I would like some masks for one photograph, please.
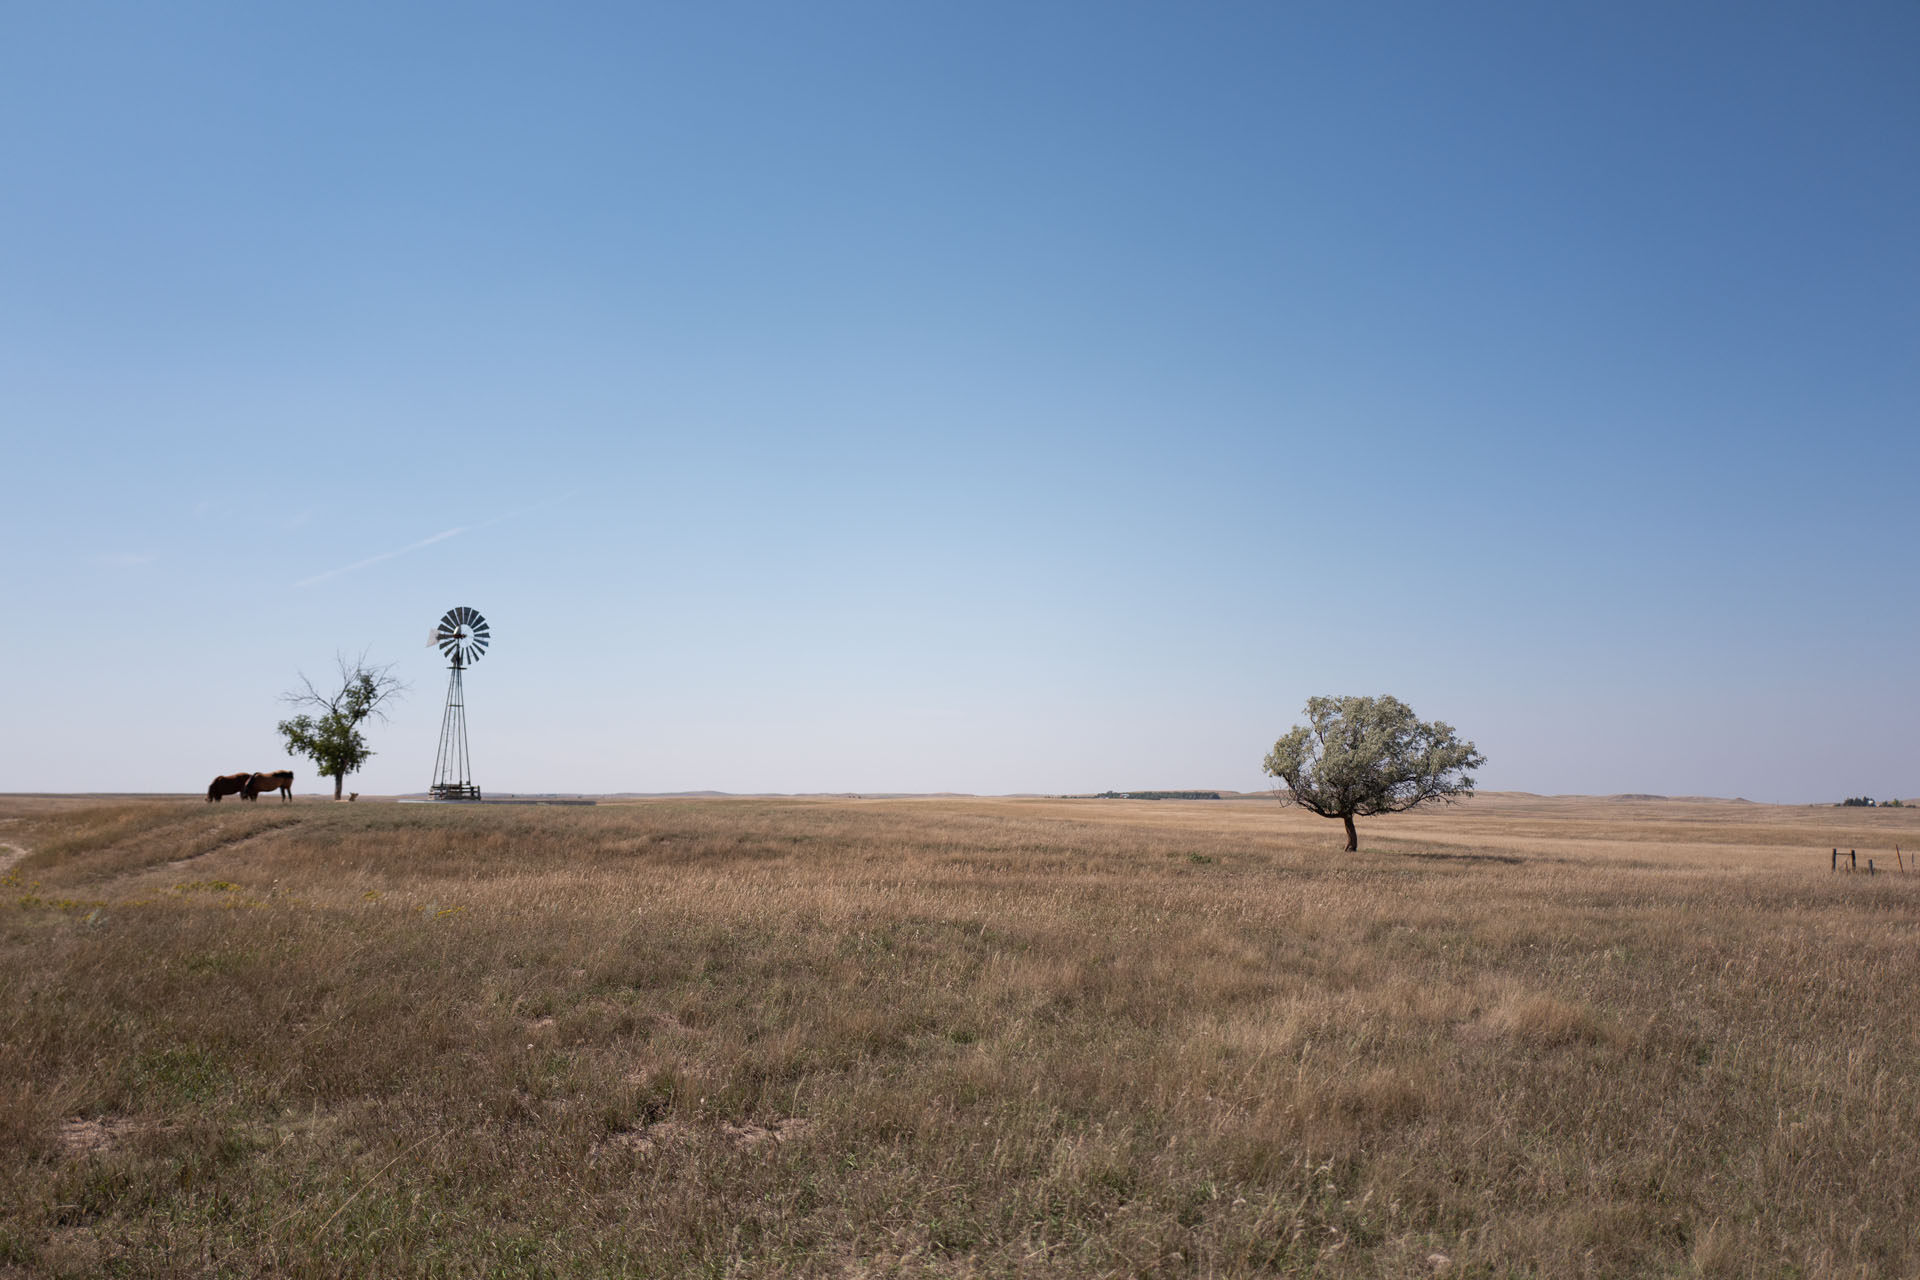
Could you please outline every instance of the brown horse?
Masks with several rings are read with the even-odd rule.
[[[282,770],[271,773],[252,773],[245,783],[242,792],[243,798],[256,802],[261,792],[277,790],[281,793],[284,802],[291,803],[291,787],[294,777],[292,770]]]
[[[243,792],[252,775],[246,772],[217,776],[209,786],[207,793],[207,802],[219,802],[225,795],[239,794]]]

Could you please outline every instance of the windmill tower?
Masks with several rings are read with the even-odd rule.
[[[463,669],[477,661],[490,643],[490,631],[487,622],[476,610],[462,606],[448,611],[430,634],[429,644],[439,648],[450,660],[450,680],[430,794],[437,800],[481,800],[481,791],[471,780],[464,705]]]

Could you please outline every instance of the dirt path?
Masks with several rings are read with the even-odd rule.
[[[29,854],[30,850],[20,846],[0,841],[0,876],[5,875],[15,864]]]
[[[227,852],[238,846],[259,838],[290,824],[276,821],[255,830],[233,835],[206,848],[163,864],[166,870],[173,871],[216,853]],[[216,833],[221,829],[215,828]]]

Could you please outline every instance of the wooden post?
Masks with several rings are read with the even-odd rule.
[[[1837,847],[1832,850],[1830,862],[1830,871],[1837,871]]]
[[[1874,873],[1874,863],[1872,858],[1870,857],[1867,864],[1868,872],[1871,877]]]
[[[1850,848],[1850,872],[1857,870],[1857,851]]]
[[[1896,853],[1897,865],[1901,871],[1905,871],[1904,861],[1898,845],[1896,845]]]

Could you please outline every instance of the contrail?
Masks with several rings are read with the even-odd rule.
[[[467,532],[469,528],[462,526],[442,531],[431,536],[398,549],[377,554],[345,566],[326,571],[296,582],[295,587],[306,587],[384,561],[409,553]]]
[[[571,498],[583,491],[583,487],[576,487],[560,494],[501,514],[472,527],[476,529],[483,529],[506,520],[517,518],[555,505]]]
[[[554,497],[497,515],[476,525],[451,528],[399,549],[374,555],[348,565],[330,570],[301,580],[294,584],[296,588],[302,588],[388,560],[477,529],[482,529],[563,502],[582,491],[577,487]]]

